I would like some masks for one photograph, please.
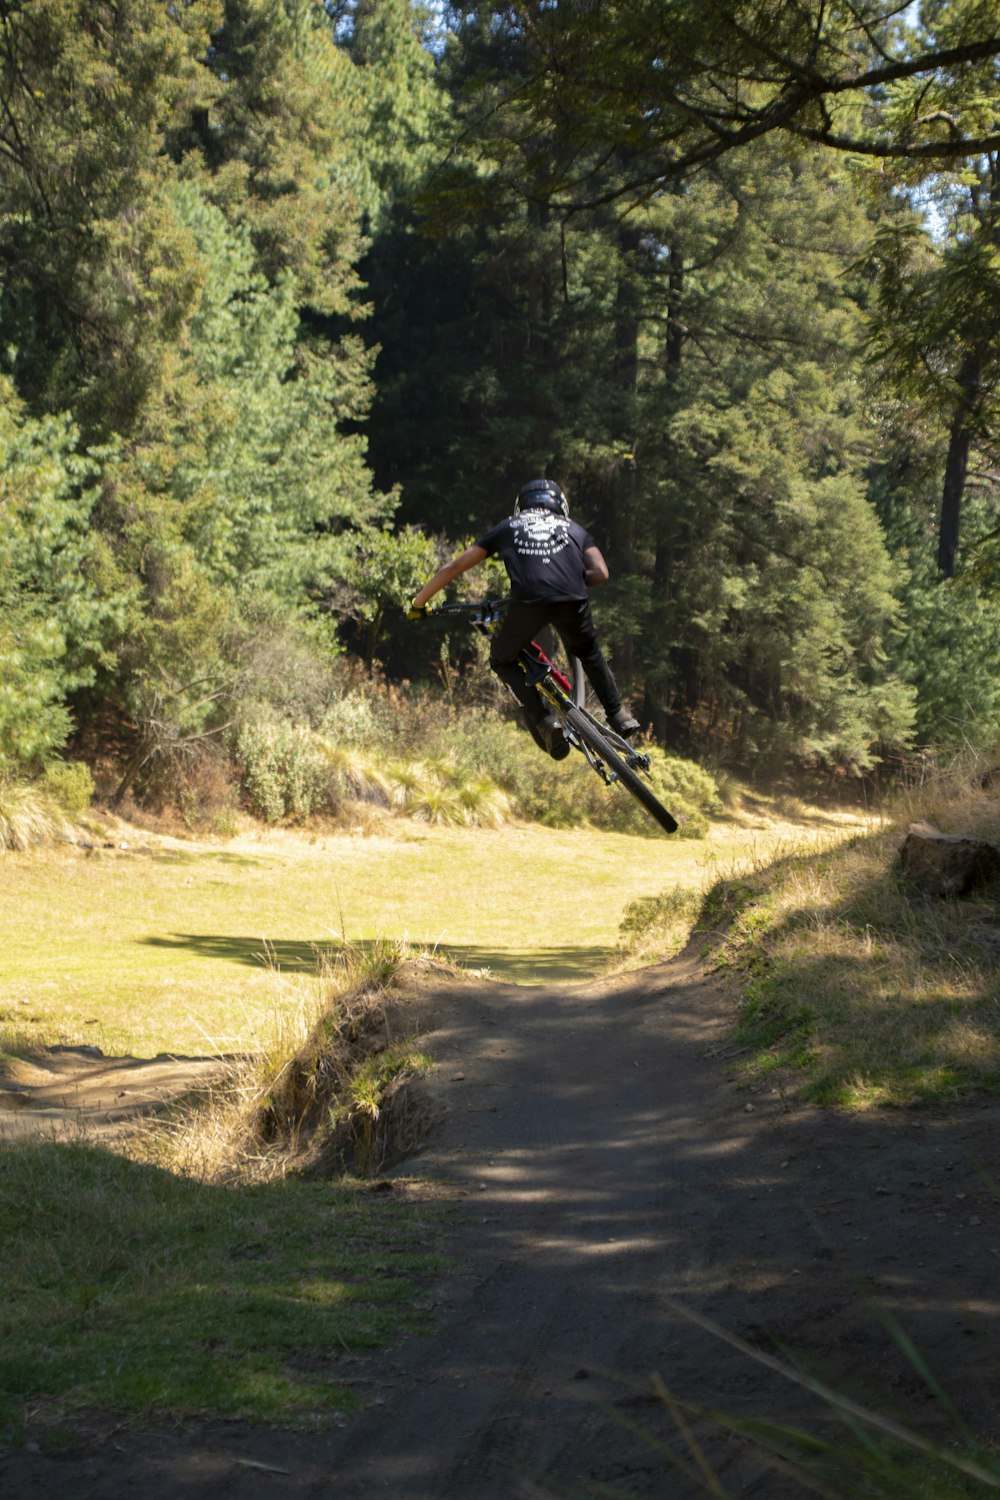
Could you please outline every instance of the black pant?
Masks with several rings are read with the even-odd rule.
[[[547,710],[535,687],[529,684],[518,662],[519,652],[549,624],[555,629],[568,652],[580,659],[587,676],[607,714],[613,714],[621,707],[620,697],[611,671],[599,645],[588,598],[576,600],[530,603],[513,600],[491,642],[490,665],[499,677],[510,687],[524,707],[529,723],[536,724],[545,716]]]

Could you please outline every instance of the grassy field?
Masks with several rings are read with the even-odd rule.
[[[0,1313],[0,1447],[23,1441],[25,1426],[34,1424],[45,1447],[57,1451],[78,1409],[114,1411],[124,1418],[212,1413],[308,1427],[354,1407],[357,1399],[341,1379],[340,1354],[376,1348],[424,1325],[418,1293],[438,1270],[439,1211],[397,1194],[375,1195],[357,1185],[292,1181],[214,1187],[88,1144],[39,1141],[4,1151],[0,1182],[0,1237],[4,1245],[5,1300]]]
[[[341,943],[387,938],[434,950],[465,966],[524,984],[586,979],[621,960],[617,934],[627,902],[673,890],[704,891],[719,878],[759,868],[784,852],[837,842],[861,826],[857,817],[804,810],[785,818],[761,805],[717,825],[703,841],[521,826],[493,830],[444,828],[395,820],[375,834],[308,834],[259,829],[212,843],[165,838],[122,825],[91,851],[66,847],[0,857],[0,906],[7,914],[0,966],[0,1034],[37,1044],[91,1042],[108,1052],[201,1054],[251,1049],[262,1023],[314,980],[317,956]]]
[[[850,1108],[942,1102],[999,1088],[996,969],[979,933],[991,902],[930,902],[897,880],[898,826],[878,832],[872,819],[747,803],[699,841],[519,826],[460,831],[395,820],[369,835],[251,830],[224,841],[181,840],[119,825],[95,849],[55,848],[0,857],[0,902],[7,918],[0,968],[0,1048],[88,1040],[113,1053],[254,1051],[258,1038],[321,992],[316,962],[325,950],[401,940],[523,984],[585,979],[628,961],[618,943],[624,916],[641,912],[631,962],[660,957],[674,915],[691,919],[707,892],[715,963],[733,982],[735,1038],[743,1045],[730,1064],[747,1084]],[[326,1350],[376,1348],[421,1325],[423,1289],[438,1270],[442,1205],[400,1192],[373,1196],[362,1182],[310,1183],[294,1176],[224,1181],[188,1168],[155,1136],[148,1149],[120,1155],[96,1143],[28,1142],[6,1151],[0,1191],[0,1236],[8,1247],[9,1304],[0,1319],[0,1449],[29,1435],[55,1450],[82,1407],[138,1418],[212,1411],[246,1419],[312,1427],[351,1409],[354,1398]],[[965,795],[960,803],[919,809],[945,828],[989,833]]]

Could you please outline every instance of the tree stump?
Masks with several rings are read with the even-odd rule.
[[[906,876],[933,894],[941,896],[959,896],[1000,876],[1000,848],[986,840],[970,836],[945,834],[926,823],[912,823],[899,853],[902,870]]]

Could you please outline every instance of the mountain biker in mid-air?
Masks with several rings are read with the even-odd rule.
[[[556,482],[542,478],[525,483],[518,493],[513,514],[436,572],[414,597],[412,607],[416,611],[450,582],[491,555],[500,555],[510,579],[511,597],[507,612],[491,643],[490,666],[522,703],[529,727],[553,757],[559,760],[570,752],[557,716],[548,712],[534,685],[530,684],[518,662],[519,652],[548,624],[556,630],[569,653],[579,658],[613,731],[626,738],[639,730],[639,723],[622,704],[614,678],[598,642],[586,591],[608,581],[608,566],[592,537],[570,517],[566,496]]]

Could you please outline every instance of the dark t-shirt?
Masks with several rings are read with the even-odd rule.
[[[584,576],[584,551],[596,545],[590,535],[578,523],[542,508],[534,507],[501,522],[477,542],[490,556],[499,554],[510,577],[512,598],[525,603],[550,602],[587,598],[588,591]]]

